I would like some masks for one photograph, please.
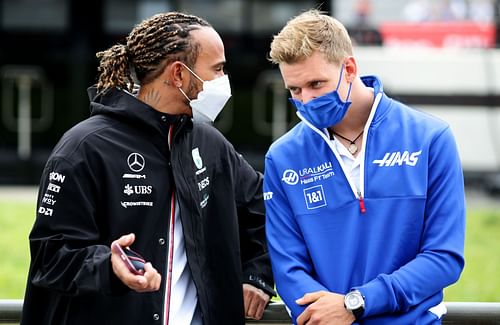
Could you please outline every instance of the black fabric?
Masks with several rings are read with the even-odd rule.
[[[262,175],[254,170],[216,129],[209,125],[193,124],[189,116],[169,116],[159,112],[117,88],[100,95],[90,88],[91,116],[65,133],[52,152],[41,177],[36,220],[30,235],[31,262],[21,324],[160,324],[163,318],[164,281],[159,291],[151,293],[136,293],[124,286],[111,270],[109,245],[114,240],[133,231],[137,239],[131,247],[151,262],[165,280],[168,245],[168,225],[171,195],[174,190],[178,200],[188,262],[195,283],[204,324],[244,324],[242,282],[249,282],[272,294],[273,281],[264,235],[264,207],[262,199]],[[168,129],[174,127],[172,150],[168,149]]]

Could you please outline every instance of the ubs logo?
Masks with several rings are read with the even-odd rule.
[[[143,195],[152,193],[153,187],[150,185],[136,185],[132,186],[129,184],[127,184],[124,188],[124,189],[123,193],[129,196],[133,194]]]
[[[298,173],[293,170],[289,169],[288,169],[286,170],[285,170],[282,177],[282,181],[289,185],[294,185],[298,183],[299,179]]]
[[[128,165],[131,170],[135,172],[139,172],[143,170],[145,166],[145,160],[143,156],[141,154],[137,153],[132,153],[128,156],[127,161]]]

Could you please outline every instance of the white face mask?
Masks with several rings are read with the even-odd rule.
[[[185,97],[189,100],[193,115],[193,120],[197,122],[214,122],[219,113],[221,112],[224,106],[231,96],[231,90],[228,76],[226,75],[220,77],[212,80],[206,81],[203,80],[195,74],[192,70],[185,66],[196,78],[203,82],[203,90],[199,92],[197,98],[192,100],[188,97],[182,89],[178,88]]]

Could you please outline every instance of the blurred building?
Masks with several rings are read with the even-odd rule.
[[[346,25],[354,39],[360,55],[368,60],[363,67],[366,73],[384,65],[373,58],[379,58],[387,42],[386,27],[395,24],[449,22],[467,24],[478,23],[490,26],[488,44],[489,49],[498,48],[499,0],[383,0],[333,0],[329,1],[301,0],[107,0],[99,1],[57,0],[0,0],[0,184],[36,184],[48,154],[63,132],[89,115],[86,88],[96,81],[97,63],[95,53],[122,41],[135,24],[155,13],[174,10],[195,14],[207,19],[220,33],[226,45],[227,68],[233,89],[233,97],[215,124],[258,170],[263,168],[263,155],[271,142],[297,122],[294,111],[287,102],[288,97],[277,69],[268,62],[267,56],[272,38],[290,18],[309,8],[317,8],[332,14]],[[455,103],[493,107],[498,106],[500,92],[473,93],[448,91],[437,93],[420,88],[417,82],[414,92],[393,87],[390,94],[415,104],[448,105]],[[426,66],[425,60],[419,63]]]
[[[254,86],[260,72],[272,68],[266,58],[272,34],[277,32],[289,18],[304,10],[315,7],[329,11],[329,7],[320,1],[292,1],[196,0],[114,0],[92,1],[64,0],[0,0],[0,111],[0,183],[36,183],[47,156],[63,132],[89,115],[86,88],[96,81],[97,63],[95,53],[105,49],[118,42],[122,42],[134,25],[155,13],[176,10],[199,15],[209,21],[221,34],[226,46],[227,68],[235,94],[217,125],[235,144],[241,151],[263,152],[271,139],[269,132],[259,133],[252,129],[251,105]]]

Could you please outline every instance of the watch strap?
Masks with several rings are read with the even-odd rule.
[[[365,306],[365,298],[363,294],[358,290],[357,289],[353,289],[346,295],[353,294],[353,293],[359,295],[362,301],[362,303],[358,308],[352,309],[346,308],[352,312],[355,317],[356,320],[359,320],[362,316],[364,314]]]

